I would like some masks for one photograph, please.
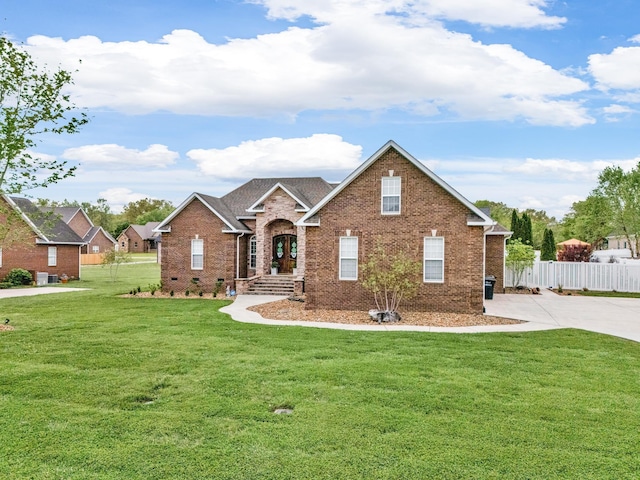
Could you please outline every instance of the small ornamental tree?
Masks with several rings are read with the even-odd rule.
[[[414,297],[421,283],[420,274],[422,267],[421,262],[411,260],[405,252],[400,252],[395,255],[388,255],[382,243],[378,242],[375,248],[361,268],[363,276],[363,287],[373,293],[377,310],[383,314],[378,320],[394,321],[399,319],[398,308],[402,300]]]
[[[513,273],[513,287],[519,287],[525,270],[533,266],[535,261],[535,252],[532,246],[523,244],[520,239],[512,239],[506,248],[507,254],[505,261],[507,268],[511,269]]]
[[[565,262],[589,262],[591,255],[591,247],[588,245],[565,245],[558,253],[558,260]]]
[[[114,283],[116,281],[118,269],[121,264],[130,261],[131,257],[127,252],[115,249],[111,249],[103,254],[102,265],[103,268],[108,266],[111,279]]]
[[[556,248],[553,232],[551,229],[545,229],[544,233],[540,259],[543,261],[555,261],[557,249]]]

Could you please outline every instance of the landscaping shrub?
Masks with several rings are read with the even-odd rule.
[[[9,283],[14,286],[23,285],[30,285],[33,281],[32,274],[28,271],[24,269],[18,268],[13,268],[7,275],[4,280],[4,282]]]

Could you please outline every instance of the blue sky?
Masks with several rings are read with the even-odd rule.
[[[71,97],[92,119],[78,135],[42,139],[36,153],[80,165],[76,177],[28,194],[35,197],[89,201],[105,197],[115,210],[128,202],[149,196],[178,204],[194,191],[220,196],[254,176],[318,176],[338,182],[391,138],[471,200],[490,199],[513,207],[542,209],[561,219],[573,202],[584,198],[596,185],[598,172],[610,164],[630,168],[640,162],[640,10],[632,0],[545,1],[541,0],[199,0],[169,1],[3,0],[0,9],[0,32],[27,49],[38,62],[75,71]]]

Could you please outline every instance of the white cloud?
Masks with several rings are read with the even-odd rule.
[[[471,36],[446,30],[433,16],[484,22],[474,17],[479,15],[512,26],[557,26],[561,20],[543,15],[543,0],[490,0],[480,9],[470,6],[473,2],[452,1],[361,0],[353,2],[330,0],[307,2],[275,0],[262,2],[273,17],[294,19],[309,14],[319,23],[315,28],[292,27],[285,31],[244,39],[229,39],[225,44],[212,44],[191,30],[175,30],[156,42],[104,42],[96,37],[87,36],[69,40],[39,36],[30,37],[26,44],[34,57],[76,70],[73,93],[76,103],[88,107],[108,107],[125,113],[140,114],[163,110],[181,114],[236,116],[295,116],[303,111],[346,110],[377,112],[397,109],[410,111],[418,116],[451,115],[465,119],[500,120],[523,119],[533,124],[580,126],[594,121],[580,102],[566,98],[589,88],[586,83],[527,56],[509,45],[487,45],[473,40]]]
[[[601,89],[606,90],[610,89],[633,90],[640,89],[640,47],[632,46],[634,47],[617,47],[609,54],[594,54],[589,56],[589,72],[593,75],[597,82],[597,86]]]
[[[309,172],[338,171],[349,171],[355,169],[360,162],[362,147],[346,143],[338,135],[316,134],[310,137],[289,139],[271,138],[243,142],[237,146],[220,149],[195,149],[187,152],[187,156],[195,162],[202,173],[221,179],[246,179],[256,177],[307,176]]]
[[[297,0],[253,0],[252,3],[264,5],[267,9],[269,17],[294,21],[305,15],[310,16],[320,23],[330,23],[341,17],[369,15],[403,14],[407,23],[415,24],[425,17],[430,18],[441,18],[449,20],[461,20],[485,26],[498,27],[529,28],[533,27],[552,28],[559,28],[567,20],[561,17],[547,16],[543,10],[548,2],[544,0],[483,0],[482,2],[465,0],[365,0],[346,2],[339,0],[326,0],[301,2]]]
[[[158,144],[151,145],[145,150],[130,149],[116,144],[102,144],[98,145],[87,145],[68,149],[63,152],[62,157],[69,160],[74,160],[79,162],[84,166],[104,167],[108,166],[115,167],[125,167],[131,170],[154,168],[164,168],[175,163],[179,157],[178,153],[169,150],[167,146]]]
[[[629,37],[629,41],[633,43],[640,43],[640,34],[638,34],[634,36],[630,38]]]
[[[603,108],[603,111],[608,114],[614,115],[619,114],[633,113],[635,111],[629,107],[617,104],[613,104]]]
[[[619,166],[626,170],[633,168],[640,160],[640,156],[639,158],[620,160],[597,160],[585,162],[581,162],[563,159],[527,159],[522,163],[518,165],[506,167],[504,171],[522,174],[534,177],[541,177],[560,178],[564,180],[573,180],[596,181],[599,174],[604,168],[611,166]]]

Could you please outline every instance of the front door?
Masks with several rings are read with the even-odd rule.
[[[286,235],[278,235],[273,238],[273,259],[278,262],[279,266],[278,269],[278,273],[291,274],[296,265],[297,253],[298,253],[297,236],[288,234]]]

